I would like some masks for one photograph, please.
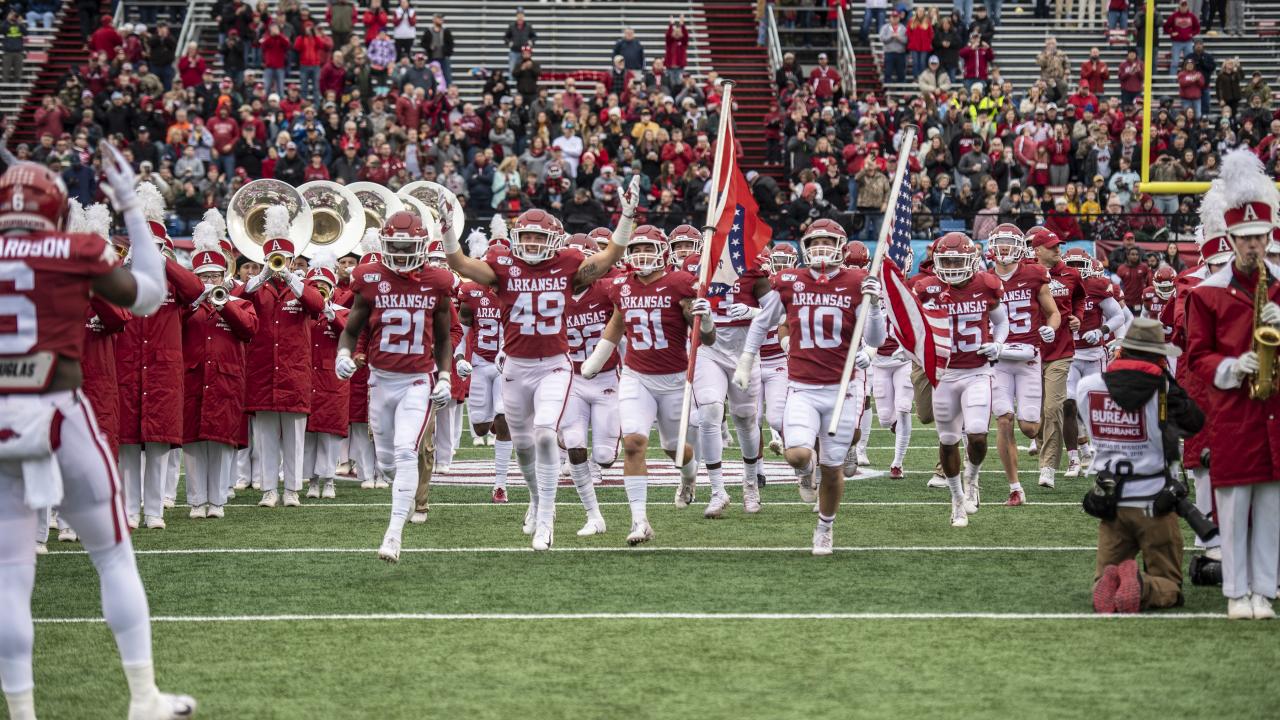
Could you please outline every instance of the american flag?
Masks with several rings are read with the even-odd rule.
[[[893,210],[885,260],[881,267],[881,276],[888,307],[888,316],[895,336],[906,351],[911,354],[922,367],[931,384],[937,385],[939,369],[945,367],[951,351],[951,332],[950,319],[944,311],[924,308],[919,299],[911,290],[904,273],[910,271],[909,256],[911,248],[912,212],[912,189],[909,172],[904,172],[896,205]]]

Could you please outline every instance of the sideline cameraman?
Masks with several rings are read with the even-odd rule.
[[[1154,319],[1136,318],[1121,341],[1119,357],[1102,373],[1080,381],[1075,398],[1081,422],[1095,442],[1096,452],[1089,471],[1095,475],[1095,487],[1085,496],[1084,511],[1100,519],[1093,596],[1094,611],[1101,613],[1135,613],[1145,609],[1181,606],[1183,540],[1176,516],[1195,511],[1185,500],[1186,488],[1170,469],[1179,463],[1178,440],[1201,431],[1205,419],[1202,413],[1168,372],[1166,358],[1181,355],[1181,350],[1165,342],[1162,324]],[[1202,517],[1187,519],[1199,533],[1213,533],[1216,529]],[[1144,567],[1140,570],[1134,558],[1141,552]]]

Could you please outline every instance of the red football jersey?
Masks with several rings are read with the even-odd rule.
[[[473,315],[467,338],[467,350],[470,355],[478,356],[492,363],[501,349],[502,312],[497,295],[492,288],[473,282],[463,282],[458,291],[459,304],[469,309]]]
[[[34,233],[0,237],[0,364],[7,376],[4,384],[21,385],[41,379],[22,375],[34,371],[29,363],[5,362],[38,353],[48,353],[79,362],[84,348],[84,330],[93,280],[114,270],[120,264],[116,254],[100,236],[90,234],[50,233]]]
[[[1083,281],[1078,271],[1060,261],[1055,267],[1048,269],[1050,277],[1050,288],[1061,317],[1061,325],[1052,344],[1041,344],[1042,361],[1046,363],[1060,359],[1074,357],[1074,345],[1068,319],[1074,314],[1078,315],[1076,304],[1083,304],[1084,296]]]
[[[490,250],[484,260],[498,277],[494,288],[504,313],[503,349],[508,356],[522,358],[539,358],[567,354],[568,348],[564,320],[564,315],[573,291],[573,279],[584,259],[583,253],[574,248],[565,248],[546,261],[530,264],[504,251]]]
[[[602,279],[595,282],[580,295],[571,297],[566,315],[567,338],[570,356],[575,372],[580,372],[582,364],[594,351],[613,312],[612,302],[609,293],[612,281]],[[614,370],[619,364],[619,357],[616,348],[601,369],[602,372]]]
[[[1079,349],[1098,347],[1102,343],[1092,344],[1088,343],[1082,338],[1086,332],[1100,328],[1103,320],[1101,305],[1106,298],[1116,298],[1116,292],[1110,280],[1104,277],[1095,275],[1083,280],[1083,286],[1085,291],[1084,310],[1079,330],[1074,336],[1074,348]]]
[[[980,346],[991,341],[991,327],[988,315],[1003,299],[1003,288],[1000,279],[992,273],[978,272],[961,287],[950,286],[940,282],[925,283],[925,293],[919,296],[924,304],[932,303],[939,308],[946,310],[951,319],[953,344],[947,368],[966,369],[981,367],[990,363],[989,359],[976,353]]]
[[[385,371],[416,374],[433,372],[436,362],[432,356],[434,312],[438,305],[452,296],[456,278],[450,271],[436,268],[423,268],[406,275],[393,272],[379,263],[359,266],[352,271],[352,291],[361,296],[370,304],[371,311],[366,327],[369,332],[367,359],[370,366]]]
[[[1009,331],[1007,342],[1028,344],[1039,348],[1040,340],[1038,331],[1045,321],[1039,300],[1039,294],[1042,287],[1051,282],[1047,269],[1037,263],[1018,263],[1013,273],[1007,279],[1001,278],[1004,291],[1003,301],[1008,315]]]
[[[752,307],[760,307],[752,289],[759,278],[769,279],[769,274],[760,268],[750,268],[743,272],[733,284],[727,286],[720,284],[712,284],[706,296],[711,305],[715,324],[721,327],[748,327],[751,322],[750,318],[734,320],[727,316],[727,309],[731,304],[739,303]],[[700,254],[694,254],[687,257],[682,261],[681,268],[693,275],[697,281],[700,264]]]
[[[623,316],[627,341],[627,349],[624,360],[626,366],[640,373],[653,375],[685,372],[688,362],[687,345],[689,330],[681,300],[696,298],[695,277],[685,271],[676,270],[666,272],[656,280],[646,285],[633,275],[615,278],[609,288],[609,299]]]
[[[816,385],[838,385],[852,338],[858,306],[862,299],[862,281],[868,274],[860,268],[842,268],[831,277],[815,278],[811,270],[789,269],[775,274],[770,281],[784,304],[790,339],[788,365],[788,378],[797,382]]]
[[[1161,298],[1156,292],[1154,286],[1148,286],[1143,292],[1141,297],[1143,317],[1160,320],[1164,325],[1165,341],[1169,343],[1172,339],[1172,306],[1176,295],[1171,294],[1167,299]],[[1166,308],[1168,308],[1168,314],[1166,317]]]

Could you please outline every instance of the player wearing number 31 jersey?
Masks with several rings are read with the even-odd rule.
[[[518,216],[513,228],[510,254],[493,252],[482,259],[470,258],[461,251],[458,236],[462,229],[447,225],[442,228],[449,265],[464,277],[494,288],[504,312],[503,347],[506,358],[503,369],[503,398],[506,418],[521,470],[530,489],[530,505],[524,528],[533,535],[532,548],[540,550],[550,549],[553,539],[556,488],[560,469],[558,429],[570,391],[572,375],[564,318],[571,295],[601,278],[610,267],[621,258],[632,228],[640,188],[636,177],[622,198],[622,215],[608,248],[588,258],[572,247],[561,251],[564,235],[560,221],[542,210],[529,210]],[[441,192],[440,218],[450,219],[455,200]]]
[[[418,480],[418,454],[429,420],[429,405],[442,406],[450,399],[452,358],[450,332],[452,317],[450,300],[456,280],[450,271],[423,266],[429,232],[417,216],[403,210],[390,215],[381,231],[381,262],[357,266],[351,273],[354,300],[340,342],[334,371],[345,380],[357,371],[351,354],[363,329],[368,325],[369,417],[380,472],[394,476],[391,518],[378,555],[387,562],[398,562],[403,527],[414,506]],[[431,373],[439,374],[433,389]]]

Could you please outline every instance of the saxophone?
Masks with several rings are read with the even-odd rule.
[[[1261,323],[1262,308],[1268,303],[1267,287],[1268,275],[1265,259],[1260,257],[1258,261],[1258,281],[1254,296],[1254,317],[1251,350],[1257,354],[1259,362],[1259,369],[1248,386],[1250,399],[1265,400],[1280,391],[1280,365],[1278,365],[1278,350],[1280,350],[1280,329]]]

